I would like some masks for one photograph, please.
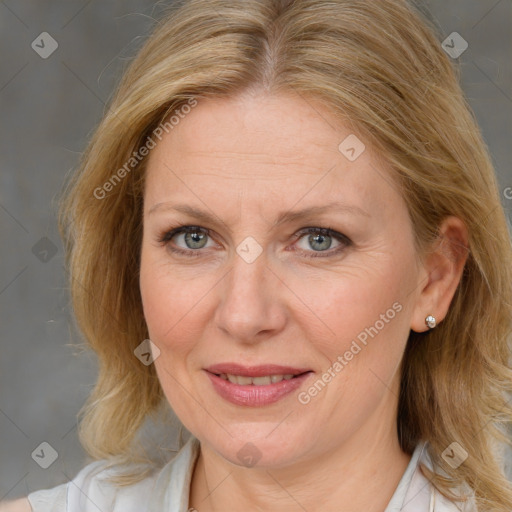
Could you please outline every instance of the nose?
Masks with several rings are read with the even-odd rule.
[[[254,261],[248,262],[238,254],[234,255],[231,269],[222,281],[221,297],[215,313],[215,325],[232,339],[245,344],[253,344],[276,335],[284,329],[287,317],[283,293],[286,288],[273,269],[268,266],[268,262],[264,250]]]

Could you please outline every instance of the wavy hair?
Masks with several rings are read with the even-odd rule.
[[[176,110],[193,101],[232,96],[257,87],[271,94],[292,92],[325,104],[340,121],[348,121],[380,152],[401,185],[413,225],[418,254],[425,257],[443,219],[451,214],[463,220],[469,231],[469,248],[462,276],[446,317],[436,329],[422,334],[411,331],[401,366],[401,383],[396,428],[402,449],[410,454],[418,442],[426,439],[434,470],[423,469],[442,493],[453,498],[453,487],[466,483],[474,492],[479,511],[512,511],[512,488],[506,478],[498,446],[510,442],[505,433],[512,419],[509,394],[512,389],[510,333],[512,322],[512,250],[509,231],[491,159],[476,122],[460,88],[458,72],[442,49],[436,27],[404,0],[293,0],[188,0],[171,5],[126,70],[73,175],[64,188],[58,224],[64,241],[75,318],[87,344],[98,356],[99,372],[95,386],[80,412],[79,439],[90,457],[118,464],[149,460],[136,437],[147,417],[156,417],[166,401],[153,365],[145,366],[134,356],[134,349],[148,336],[139,289],[139,276],[144,180],[147,157],[140,157],[153,131]],[[470,455],[456,470],[445,463],[441,454],[452,442],[458,442]],[[138,470],[115,480],[123,486],[141,479],[145,473]]]

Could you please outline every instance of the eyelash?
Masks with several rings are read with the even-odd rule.
[[[201,250],[187,250],[173,247],[169,245],[172,238],[178,234],[200,232],[207,235],[211,238],[211,232],[209,229],[191,225],[182,225],[163,232],[158,237],[158,242],[165,247],[166,245],[174,253],[180,254],[189,257],[194,257],[201,256]],[[306,256],[310,258],[325,257],[329,257],[337,255],[348,247],[352,245],[352,241],[347,237],[331,228],[309,227],[302,229],[294,235],[297,241],[301,239],[304,235],[311,234],[317,234],[331,236],[343,244],[331,251],[317,251],[318,255]],[[319,253],[328,253],[324,256]]]

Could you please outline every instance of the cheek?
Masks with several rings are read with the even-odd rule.
[[[349,272],[345,270],[339,274],[328,274],[316,280],[313,286],[310,279],[305,283],[298,279],[290,283],[290,288],[294,289],[308,309],[306,316],[297,315],[297,321],[301,322],[308,331],[315,333],[314,337],[322,349],[340,351],[348,348],[352,339],[358,338],[363,342],[368,329],[375,326],[380,336],[397,328],[405,309],[409,279],[404,274],[404,267],[400,271],[397,265],[391,264],[372,269],[368,266],[360,269],[353,268]],[[300,317],[309,319],[307,325]],[[302,313],[306,312],[302,306]]]
[[[317,377],[325,383],[316,382],[301,396],[302,404],[310,398],[313,405],[311,412],[319,418],[332,417],[335,426],[342,420],[349,431],[359,428],[361,422],[373,412],[392,388],[408,337],[409,321],[406,301],[408,288],[405,284],[407,277],[393,265],[389,265],[384,272],[382,267],[371,276],[371,271],[365,268],[364,277],[354,271],[342,279],[326,281],[308,293],[308,302],[321,321],[316,318],[314,324],[302,324],[309,342],[319,356],[319,371]]]
[[[381,258],[378,265],[353,266],[350,270],[344,269],[343,274],[326,276],[317,281],[317,285],[307,287],[298,279],[292,284],[315,315],[308,311],[306,319],[299,320],[309,341],[320,358],[318,365],[328,381],[327,393],[323,394],[318,403],[324,401],[323,406],[330,408],[333,403],[337,404],[336,414],[342,416],[354,411],[371,410],[382,398],[395,376],[405,348],[410,328],[410,303],[414,295],[410,293],[413,285],[414,270],[409,260],[405,258],[398,260],[390,254],[388,258]]]
[[[145,318],[151,339],[156,343],[163,352],[170,349],[170,340],[175,340],[179,343],[173,343],[173,347],[177,350],[185,350],[188,344],[188,340],[197,339],[194,329],[199,328],[200,322],[196,321],[200,299],[204,293],[204,282],[200,279],[184,279],[180,277],[180,273],[171,269],[168,263],[162,262],[157,251],[151,249],[142,252],[140,274],[140,288]]]
[[[156,372],[168,402],[180,419],[188,425],[189,421],[195,414],[188,394],[183,392],[183,389],[192,389],[188,365],[191,361],[191,356],[203,329],[198,318],[200,299],[204,294],[204,287],[201,287],[201,279],[181,279],[179,272],[172,272],[169,265],[158,260],[159,256],[151,253],[145,255],[143,250],[140,272],[140,288],[145,318],[151,341],[157,345],[161,353],[154,363]]]

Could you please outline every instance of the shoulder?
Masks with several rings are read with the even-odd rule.
[[[96,512],[100,510],[115,512],[141,512],[145,510],[145,501],[147,501],[147,493],[151,491],[156,476],[154,471],[149,476],[138,482],[128,486],[118,486],[108,481],[108,477],[120,472],[125,468],[111,467],[106,460],[100,460],[89,464],[80,470],[74,478],[68,482],[53,488],[36,491],[29,494],[27,498],[32,508],[26,509],[27,512]]]
[[[161,510],[170,503],[188,503],[188,492],[193,465],[199,451],[199,442],[192,435],[190,439],[164,466],[132,464],[124,466],[114,466],[104,459],[89,464],[79,471],[73,479],[56,487],[32,492],[27,497],[32,509],[28,508],[25,512],[98,512],[98,510],[112,512],[145,512],[150,510]],[[119,475],[127,470],[144,472],[148,475],[134,484],[119,486],[109,480],[110,476]],[[0,512],[11,512],[11,509],[0,509]]]
[[[0,503],[0,512],[32,512],[32,508],[29,501],[27,497],[26,497],[6,502]]]

